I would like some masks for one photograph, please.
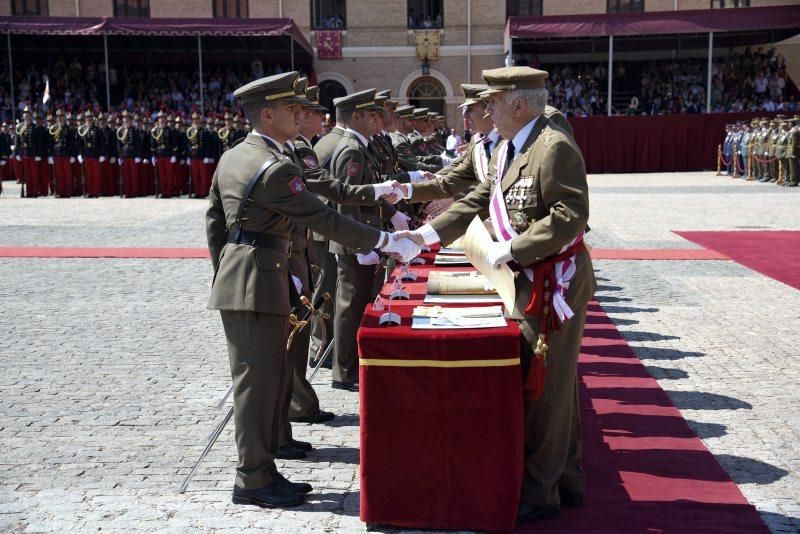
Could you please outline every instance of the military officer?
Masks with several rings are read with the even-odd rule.
[[[224,154],[213,178],[206,220],[207,237],[214,271],[209,308],[220,311],[227,340],[234,388],[235,423],[238,454],[237,474],[232,499],[234,503],[283,508],[304,502],[303,494],[312,491],[310,485],[289,482],[277,470],[274,461],[279,445],[281,395],[288,382],[285,340],[294,289],[288,270],[291,228],[295,222],[306,225],[359,252],[378,249],[410,259],[420,250],[415,244],[343,216],[328,208],[306,189],[301,171],[283,151],[284,144],[296,136],[299,111],[293,85],[299,75],[294,71],[257,80],[240,88],[235,92],[253,126],[253,132],[241,143]]]
[[[429,172],[435,172],[441,169],[441,165],[433,165],[424,162],[421,157],[418,157],[412,147],[412,138],[414,130],[415,112],[414,106],[408,105],[396,107],[396,119],[395,124],[397,129],[390,134],[393,146],[397,155],[401,168],[406,171],[419,170]]]
[[[775,156],[778,168],[779,185],[785,184],[785,179],[788,168],[788,161],[786,157],[786,141],[787,143],[789,128],[788,123],[785,119],[779,121],[778,128],[778,133],[775,144]]]
[[[372,300],[376,274],[380,271],[380,257],[374,252],[360,253],[345,244],[331,241],[329,250],[337,255],[337,289],[334,321],[334,339],[333,388],[358,392],[358,367],[356,335],[365,306]],[[380,165],[368,148],[369,140],[375,133],[375,114],[383,109],[374,102],[375,88],[334,99],[334,104],[342,116],[342,121],[346,129],[331,159],[331,169],[334,177],[345,183],[357,185],[378,183],[381,178]],[[396,212],[392,209],[338,205],[339,213],[376,228],[381,228]]]
[[[140,188],[139,169],[142,159],[142,147],[141,132],[133,126],[131,116],[127,111],[123,111],[122,116],[122,125],[116,130],[115,135],[117,143],[117,153],[119,158],[122,176],[121,193],[122,197],[135,197],[141,195]]]
[[[768,166],[769,174],[769,182],[777,182],[779,169],[778,160],[776,156],[776,150],[778,139],[780,135],[779,119],[783,117],[778,115],[778,118],[770,122],[770,127],[767,145],[767,157],[769,160]]]
[[[547,93],[543,83],[548,73],[526,67],[507,67],[483,72],[484,80],[490,88],[479,95],[489,101],[487,109],[504,140],[493,154],[490,166],[492,177],[429,224],[409,234],[418,244],[448,243],[460,236],[474,217],[491,215],[496,234],[500,240],[488,249],[487,262],[497,265],[510,262],[523,268],[516,276],[517,296],[513,310],[508,310],[510,317],[520,323],[525,384],[525,454],[523,482],[518,521],[553,517],[559,513],[561,504],[581,504],[583,499],[584,483],[581,470],[575,469],[566,477],[571,452],[576,365],[586,314],[586,306],[596,287],[591,261],[582,240],[589,216],[588,190],[584,163],[574,139],[544,116]],[[551,287],[543,281],[554,279],[555,261],[572,263],[575,267],[565,298],[572,316],[553,308]],[[562,325],[555,331],[548,319],[551,312]],[[548,371],[546,378],[541,372],[545,358]]]

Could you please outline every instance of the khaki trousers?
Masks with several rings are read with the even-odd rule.
[[[233,386],[235,434],[238,458],[236,469],[236,484],[245,489],[261,488],[271,483],[275,456],[278,451],[281,426],[281,399],[289,384],[285,343],[288,320],[286,316],[246,311],[220,311],[227,341]]]

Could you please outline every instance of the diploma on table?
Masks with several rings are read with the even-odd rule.
[[[469,226],[463,238],[463,245],[466,257],[479,272],[484,275],[500,296],[507,310],[513,310],[515,299],[515,283],[514,274],[505,263],[495,268],[486,261],[488,245],[494,241],[480,218],[476,216]]]

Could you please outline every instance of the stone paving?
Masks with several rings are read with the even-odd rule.
[[[282,464],[293,480],[312,482],[315,488],[307,505],[292,510],[268,511],[229,504],[235,453],[231,424],[223,433],[184,496],[176,490],[202,449],[209,432],[226,411],[215,408],[231,381],[219,316],[205,309],[211,275],[210,262],[200,260],[102,259],[0,259],[0,532],[90,531],[359,532],[365,528],[358,518],[358,395],[329,389],[330,372],[323,370],[315,381],[324,407],[340,415],[328,425],[295,425],[297,438],[314,442],[318,448],[307,460]],[[638,355],[774,532],[797,532],[800,528],[800,392],[800,292],[734,263],[725,261],[603,261],[595,262],[600,281],[599,300]],[[590,180],[592,208],[590,244],[610,248],[697,248],[671,231],[739,228],[800,229],[800,191],[720,177],[707,173],[591,176]],[[17,186],[5,181],[0,203],[0,245],[204,247],[203,201],[180,199],[19,199]]]

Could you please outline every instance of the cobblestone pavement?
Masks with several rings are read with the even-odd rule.
[[[216,531],[348,532],[365,530],[358,518],[358,396],[329,388],[330,373],[323,370],[316,381],[323,407],[340,415],[328,425],[296,425],[296,435],[318,445],[308,461],[284,462],[285,471],[294,480],[311,482],[316,487],[309,504],[297,509],[271,512],[229,504],[235,453],[231,424],[224,432],[184,496],[176,490],[201,450],[211,428],[225,413],[214,409],[229,385],[227,357],[219,316],[205,309],[211,273],[209,262],[202,260],[78,259],[0,259],[0,531]],[[599,299],[622,333],[679,409],[774,531],[796,532],[800,527],[800,387],[800,292],[730,261],[596,261],[600,282]],[[670,231],[739,228],[800,229],[800,191],[715,177],[710,173],[591,176],[591,245],[612,248],[696,248]],[[0,203],[0,245],[147,246],[181,247],[204,246],[203,201],[139,199],[19,199],[17,187],[5,181]]]

